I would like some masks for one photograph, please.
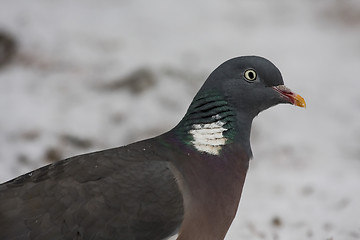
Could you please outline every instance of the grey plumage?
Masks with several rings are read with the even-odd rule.
[[[290,103],[305,108],[305,100],[285,87],[280,71],[269,61],[261,57],[249,56],[231,59],[219,66],[210,75],[193,100],[185,116],[175,128],[157,137],[121,147],[74,157],[41,168],[0,185],[0,239],[9,240],[31,239],[42,240],[48,239],[65,240],[71,239],[102,240],[118,239],[131,240],[159,240],[167,238],[179,230],[178,240],[216,240],[223,239],[234,218],[240,199],[250,159],[252,155],[250,144],[250,132],[253,119],[262,111],[280,103]]]
[[[132,145],[73,157],[44,167],[19,177],[0,186],[0,239],[36,239],[40,240],[59,239],[162,239],[174,233],[182,221],[183,209],[181,196],[174,178],[168,168],[168,164],[164,156],[159,156],[157,140],[150,139]]]

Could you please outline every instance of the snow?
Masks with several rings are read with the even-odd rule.
[[[223,61],[235,56],[253,54],[267,57],[280,68],[287,86],[304,97],[307,102],[306,110],[287,105],[277,106],[262,113],[255,120],[252,133],[253,156],[237,215],[225,239],[273,239],[284,240],[308,239],[345,240],[360,239],[360,193],[359,189],[360,177],[360,3],[354,0],[287,1],[283,0],[233,1],[167,1],[163,0],[143,1],[92,0],[86,1],[59,1],[37,0],[22,1],[2,0],[0,11],[0,29],[12,34],[19,43],[18,53],[12,63],[0,69],[0,180],[5,181],[47,163],[53,151],[63,158],[86,152],[118,146],[159,134],[171,128],[181,119],[194,95],[208,74]],[[103,87],[125,78],[140,69],[148,69],[154,76],[155,81],[138,94],[127,87],[109,91]]]

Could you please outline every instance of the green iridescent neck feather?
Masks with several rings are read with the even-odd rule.
[[[199,151],[208,153],[214,155],[219,155],[223,146],[232,142],[235,136],[235,131],[236,117],[234,109],[230,107],[227,101],[218,93],[214,91],[209,91],[195,97],[186,114],[175,130],[177,136],[185,143],[192,146]]]

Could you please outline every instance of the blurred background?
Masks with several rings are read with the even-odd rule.
[[[114,147],[160,134],[174,127],[182,117],[193,97],[211,71],[227,59],[242,55],[258,55],[266,57],[279,67],[287,86],[304,97],[308,106],[306,110],[286,105],[277,106],[263,113],[255,119],[251,138],[254,157],[251,163],[237,216],[225,239],[254,239],[291,240],[304,239],[345,240],[360,239],[360,2],[356,0],[304,0],[208,1],[122,0],[84,1],[32,0],[24,1],[2,0],[0,4],[0,181],[3,182],[40,166],[78,154]]]

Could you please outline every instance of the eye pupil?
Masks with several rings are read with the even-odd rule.
[[[250,79],[254,79],[254,74],[251,70],[248,74],[248,75]]]

